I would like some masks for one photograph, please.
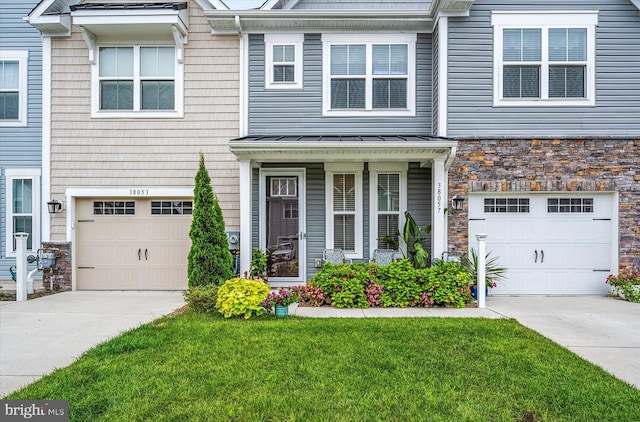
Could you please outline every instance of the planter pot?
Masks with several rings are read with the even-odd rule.
[[[476,286],[472,286],[471,289],[471,294],[473,298],[477,300],[478,299],[477,294],[477,288]],[[487,287],[485,287],[485,297],[488,296],[489,292],[489,288]]]
[[[612,285],[611,290],[612,295],[616,296],[616,295],[621,298],[626,300],[626,299],[622,290]],[[633,286],[636,291],[640,291],[640,285],[635,285]]]
[[[275,307],[275,313],[276,317],[284,317],[288,316],[289,307],[284,305],[280,305],[276,304]]]

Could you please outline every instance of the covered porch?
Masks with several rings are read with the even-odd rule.
[[[297,136],[249,136],[229,141],[230,149],[240,163],[240,272],[249,271],[253,248],[269,252],[268,274],[270,283],[273,287],[305,283],[322,265],[324,249],[343,249],[347,258],[354,262],[369,260],[375,249],[390,247],[381,237],[395,236],[404,223],[404,211],[409,211],[421,227],[431,224],[431,257],[440,257],[447,249],[447,174],[456,152],[456,142],[441,138],[422,135],[348,136],[322,135]]]

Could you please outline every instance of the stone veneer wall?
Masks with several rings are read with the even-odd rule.
[[[640,140],[618,139],[548,139],[541,140],[505,139],[457,139],[459,143],[456,157],[449,171],[449,199],[455,195],[461,195],[468,199],[468,192],[538,192],[619,191],[619,266],[621,273],[640,266]],[[467,250],[468,241],[468,201],[464,201],[464,210],[449,213],[449,243],[451,248]]]
[[[50,269],[43,270],[43,285],[45,289],[49,290],[72,291],[72,271],[71,248],[71,242],[61,241],[49,241],[47,242],[42,242],[42,247],[44,252],[53,252],[56,256],[56,261],[54,266]]]

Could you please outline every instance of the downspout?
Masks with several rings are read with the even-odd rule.
[[[42,128],[41,140],[42,155],[41,159],[42,175],[42,185],[41,218],[42,241],[49,241],[51,238],[51,217],[48,212],[47,202],[51,199],[51,85],[51,55],[52,37],[44,36],[42,46]]]

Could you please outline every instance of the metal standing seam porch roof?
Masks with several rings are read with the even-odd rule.
[[[445,159],[449,163],[454,159],[457,142],[445,138],[426,135],[268,135],[254,135],[229,140],[230,151],[240,160],[250,160],[258,162],[284,162],[293,160],[310,162],[339,161],[406,161],[421,162],[424,166],[437,158]]]

